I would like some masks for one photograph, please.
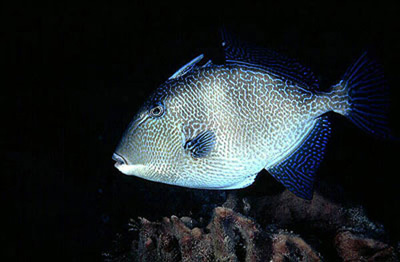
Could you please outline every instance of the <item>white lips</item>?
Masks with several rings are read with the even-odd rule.
[[[145,169],[145,167],[147,166],[138,164],[139,165],[134,165],[120,164],[116,163],[115,166],[118,170],[124,174],[129,175],[134,175],[139,176],[137,175],[142,174]]]

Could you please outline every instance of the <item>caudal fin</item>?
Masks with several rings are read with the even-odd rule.
[[[342,80],[339,84],[343,89],[347,91],[348,97],[348,108],[344,114],[347,117],[359,127],[367,132],[380,137],[386,138],[390,137],[390,130],[388,126],[389,93],[387,84],[385,80],[382,66],[367,57],[367,53],[364,53],[347,71],[344,75]]]

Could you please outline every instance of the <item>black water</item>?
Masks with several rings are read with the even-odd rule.
[[[213,195],[203,203],[197,196],[202,192],[171,187],[124,176],[113,167],[112,153],[130,119],[149,93],[189,60],[201,53],[217,62],[222,60],[218,30],[224,24],[242,38],[259,45],[278,49],[308,65],[320,77],[323,88],[335,83],[354,59],[367,49],[384,65],[386,76],[392,85],[393,106],[391,118],[398,121],[400,43],[398,17],[399,8],[389,2],[380,2],[342,5],[316,1],[291,4],[274,3],[230,5],[217,7],[201,2],[188,6],[150,3],[144,5],[134,1],[127,5],[119,5],[105,2],[93,4],[39,3],[30,6],[20,5],[2,9],[2,16],[5,34],[2,38],[6,81],[3,86],[2,103],[6,105],[4,123],[6,134],[2,136],[2,147],[5,151],[2,187],[3,208],[6,230],[1,236],[4,250],[1,255],[9,260],[29,261],[35,258],[53,258],[64,261],[98,261],[117,232],[123,231],[129,218],[140,216],[155,220],[163,216],[210,208],[209,203],[219,203],[221,195]],[[393,241],[398,241],[400,234],[400,199],[398,189],[398,169],[399,143],[378,140],[365,134],[341,117],[333,117],[333,135],[320,174],[320,178],[342,186],[345,193],[356,202],[366,207],[369,216],[385,225]],[[262,183],[275,183],[273,179],[260,178],[253,194],[264,194]]]

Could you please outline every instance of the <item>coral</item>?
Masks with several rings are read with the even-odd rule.
[[[282,227],[290,227],[294,225],[302,224],[307,228],[316,231],[328,233],[333,233],[339,230],[347,230],[359,233],[365,233],[377,238],[383,238],[385,233],[382,225],[373,222],[368,219],[363,208],[359,206],[347,206],[347,204],[336,203],[315,192],[312,201],[301,199],[286,190],[280,194],[273,196],[266,196],[252,199],[250,205],[252,206],[251,217],[256,217],[262,224],[276,224]]]
[[[174,215],[170,218],[165,218],[159,223],[155,222],[151,222],[143,218],[140,219],[139,241],[133,247],[133,254],[132,259],[139,261],[229,261],[266,261],[268,254],[268,244],[270,241],[267,236],[254,221],[228,208],[220,207],[216,207],[211,221],[207,227],[202,229],[197,227],[189,228],[183,221],[188,219],[184,217],[180,219]]]
[[[337,203],[326,198],[316,193],[311,201],[299,199],[287,190],[274,196],[252,197],[239,197],[234,193],[229,194],[224,204],[213,209],[208,225],[204,224],[203,213],[195,218],[184,216],[180,218],[176,216],[165,217],[159,222],[152,222],[142,217],[132,226],[130,246],[123,252],[112,251],[105,254],[105,261],[161,261],[165,262],[186,261],[212,261],[229,262],[244,261],[248,262],[265,261],[392,261],[398,261],[398,251],[388,243],[383,226],[369,220],[361,207]],[[322,246],[333,246],[328,253]]]
[[[304,241],[301,237],[283,232],[284,233],[275,234],[273,235],[272,250],[271,260],[275,262],[294,261],[322,261],[321,256],[315,252],[311,246]]]
[[[386,262],[394,261],[398,261],[398,258],[393,247],[389,246],[389,245],[378,240],[369,238],[361,235],[357,235],[347,231],[337,233],[335,240],[335,245],[337,249],[339,256],[345,261],[388,261]]]

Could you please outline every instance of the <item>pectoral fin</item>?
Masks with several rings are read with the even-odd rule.
[[[206,130],[208,131],[203,131],[200,133],[195,137],[186,141],[184,145],[184,149],[188,151],[194,158],[203,158],[209,155],[212,150],[214,147],[216,139],[215,134],[210,130]]]

